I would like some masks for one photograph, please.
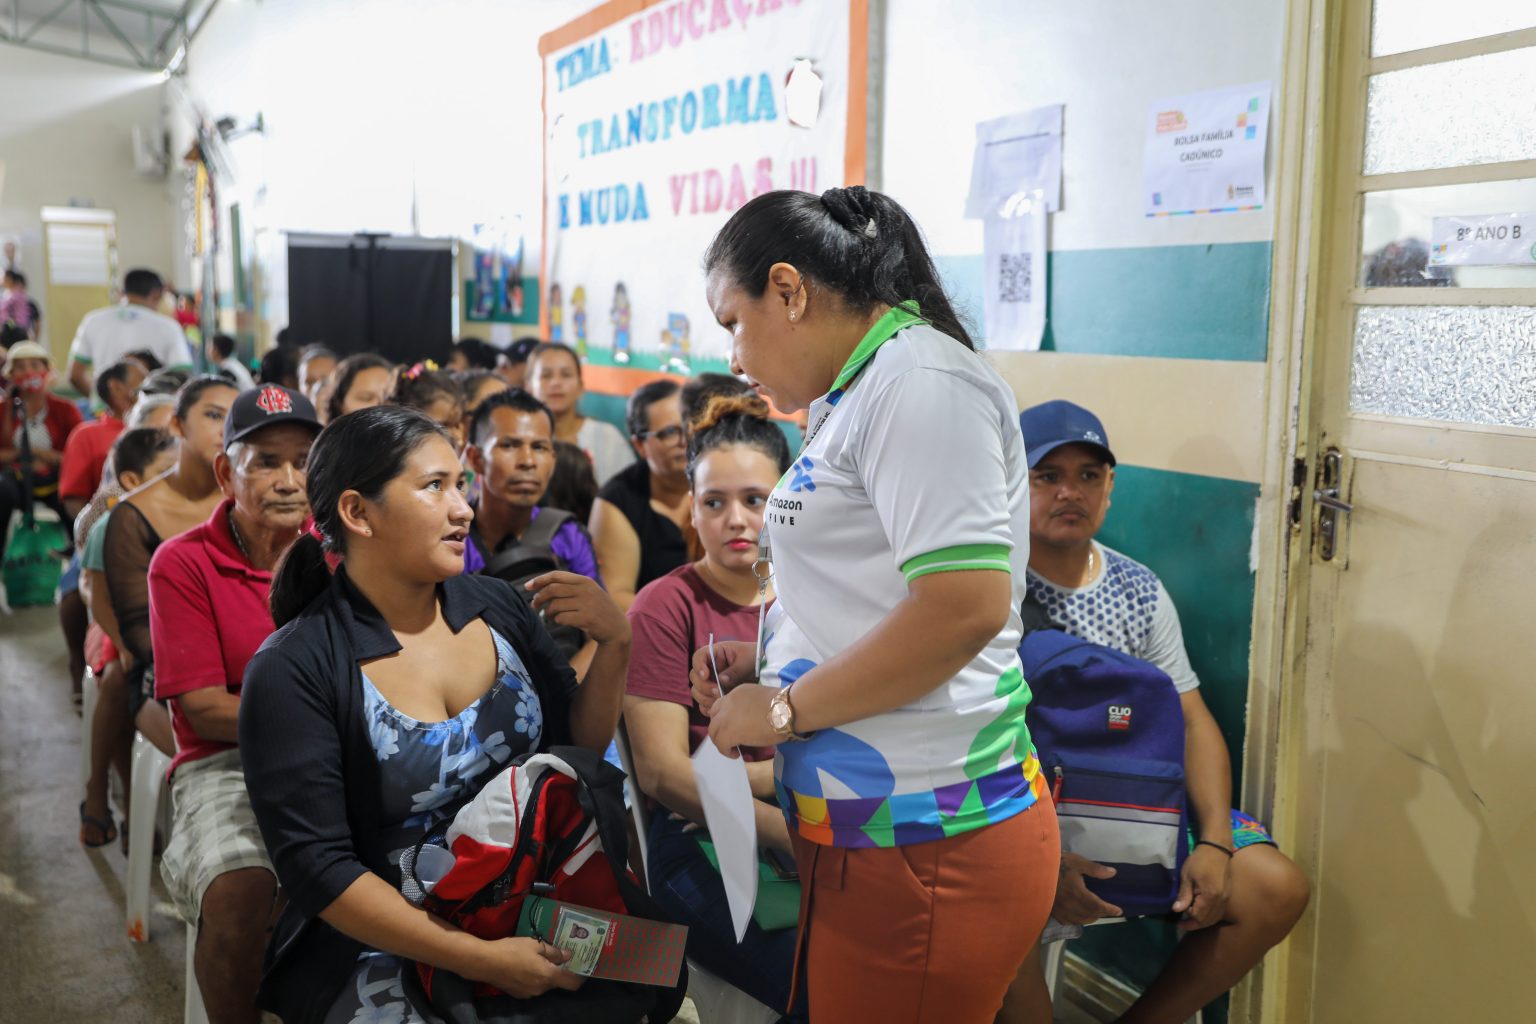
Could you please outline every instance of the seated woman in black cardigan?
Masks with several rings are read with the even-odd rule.
[[[526,752],[572,742],[602,752],[615,734],[631,639],[625,616],[592,580],[560,571],[528,583],[533,609],[501,580],[460,574],[471,511],[463,496],[464,473],[445,431],[415,411],[386,405],[339,417],[319,436],[308,459],[308,485],[317,535],[302,535],[280,565],[272,587],[273,618],[279,627],[248,666],[238,726],[252,805],[288,902],[272,939],[260,1002],[288,1022],[420,1021],[403,992],[402,973],[416,959],[522,997],[579,985],[581,978],[559,967],[567,955],[532,938],[485,940],[464,934],[409,903],[399,892],[399,853],[430,827],[451,817],[512,759]],[[599,645],[585,682],[581,687],[536,616],[583,628]]]

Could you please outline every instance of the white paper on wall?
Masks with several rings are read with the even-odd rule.
[[[1061,139],[1063,107],[1058,104],[977,123],[971,185],[966,210],[966,217],[985,219],[1004,201],[1014,195],[1038,190],[1043,193],[1048,211],[1055,212],[1061,208]]]
[[[1046,233],[1047,203],[1041,190],[1011,197],[987,217],[984,226],[984,284],[985,348],[989,350],[1037,351],[1042,344],[1046,307]]]
[[[1149,109],[1145,138],[1143,206],[1146,217],[1251,211],[1261,209],[1265,202],[1265,160],[1271,89],[1270,83],[1264,82],[1218,89],[1154,102]]]

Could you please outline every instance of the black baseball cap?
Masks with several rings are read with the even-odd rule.
[[[269,382],[241,392],[232,405],[226,419],[224,429],[224,444],[225,448],[268,426],[289,422],[298,423],[311,427],[317,434],[322,428],[312,403],[300,393]]]
[[[506,355],[510,363],[514,365],[526,363],[534,349],[543,342],[538,337],[524,337],[511,344],[506,350]]]

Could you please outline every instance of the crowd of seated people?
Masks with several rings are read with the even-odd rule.
[[[527,995],[571,985],[559,951],[529,943],[452,941],[386,883],[390,861],[429,822],[443,822],[513,757],[560,741],[609,750],[621,712],[649,816],[647,888],[673,919],[690,926],[689,958],[792,1020],[807,1019],[803,990],[792,1000],[796,929],[753,922],[737,943],[689,760],[709,726],[690,693],[689,663],[712,640],[752,641],[775,592],[756,566],[767,499],[792,462],[788,435],[737,377],[651,380],[628,396],[624,431],[582,412],[582,360],[571,347],[525,339],[506,351],[466,338],[443,367],[287,345],[264,358],[253,382],[226,336],[210,337],[202,355],[214,374],[197,376],[148,315],[153,287],[118,319],[151,345],[127,348],[101,324],[74,350],[69,376],[89,385],[99,410],[92,421],[47,389],[55,377],[46,349],[17,342],[5,361],[8,393],[21,394],[25,425],[0,409],[0,529],[19,500],[16,432],[31,440],[34,494],[72,527],[73,569],[59,603],[76,691],[85,665],[98,686],[78,837],[84,847],[127,846],[126,806],[111,806],[110,773],[125,783],[136,731],[172,757],[173,816],[160,870],[177,911],[198,927],[193,969],[212,1021],[258,1021],[258,996],[304,1020],[410,1020],[402,992],[402,954]],[[1087,411],[1052,402],[1024,416],[1034,500],[1029,586],[1062,628],[1164,666],[1182,694],[1188,731],[1191,801],[1203,847],[1191,856],[1190,937],[1130,1020],[1173,1019],[1230,987],[1289,931],[1307,902],[1306,882],[1252,818],[1229,809],[1228,754],[1199,694],[1170,600],[1147,569],[1092,539],[1108,508],[1115,464],[1106,442],[1035,445],[1036,437],[1104,432]],[[773,748],[744,748],[761,846],[792,861],[792,842],[774,793]],[[1054,915],[1064,923],[1083,923],[1116,913],[1083,886],[1102,867],[1066,853]],[[1048,1002],[1034,957],[1025,962],[1000,1020],[1048,1020]],[[358,801],[368,805],[368,832],[336,836],[324,824],[356,826]],[[1106,607],[1150,622],[1105,622]],[[367,729],[344,729],[336,716],[357,714]]]

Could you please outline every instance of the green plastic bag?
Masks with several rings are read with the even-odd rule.
[[[771,931],[795,927],[799,921],[801,886],[799,881],[780,877],[760,854],[757,898],[751,916],[762,930]],[[710,865],[719,871],[718,855],[712,842],[700,836],[697,840]]]
[[[54,522],[27,522],[23,520],[18,522],[10,537],[5,553],[3,579],[8,602],[13,607],[44,605],[52,604],[64,568],[55,552],[67,546],[67,539],[61,524]]]

